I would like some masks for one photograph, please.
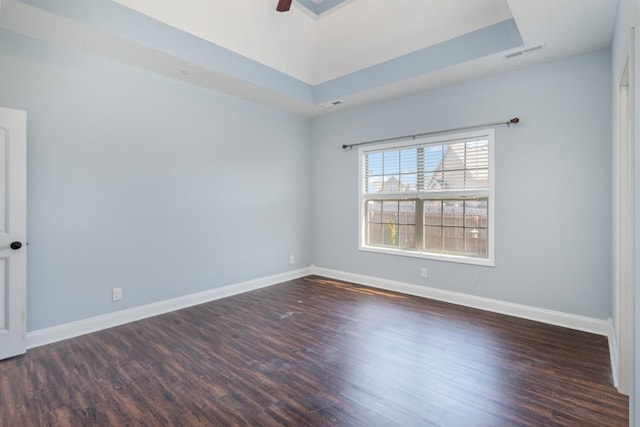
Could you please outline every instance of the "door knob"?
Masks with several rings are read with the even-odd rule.
[[[22,243],[18,241],[15,241],[11,243],[10,246],[11,249],[16,250],[20,249],[22,247]]]

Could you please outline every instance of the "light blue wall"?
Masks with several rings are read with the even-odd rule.
[[[309,119],[222,95],[92,56],[71,52],[5,32],[0,32],[0,98],[2,105],[28,111],[28,327],[30,331],[310,265],[309,174]],[[124,299],[118,303],[111,303],[111,287],[123,287]],[[296,254],[296,265],[289,265],[289,253]]]
[[[338,113],[315,120],[312,129],[312,171],[313,259],[316,266],[417,284],[601,319],[610,317],[610,238],[611,135],[610,51],[606,49],[508,73],[424,93],[394,101]],[[358,172],[357,150],[341,150],[342,144],[508,119],[516,116],[522,120],[518,126],[496,128],[496,268],[424,260],[358,251]],[[421,266],[429,267],[429,279],[420,279]]]
[[[28,327],[30,331],[310,265],[381,277],[603,319],[611,315],[610,275],[611,97],[610,50],[603,50],[380,104],[341,112],[312,120],[246,102],[105,60],[2,32],[0,36],[0,98],[5,106],[29,111],[29,260]],[[357,251],[357,151],[342,151],[341,144],[511,118],[517,115],[523,120],[518,126],[497,128],[496,267],[492,268],[375,254]],[[124,301],[110,302],[111,287],[124,287]],[[418,278],[421,266],[429,267],[429,279]],[[288,265],[288,254],[296,253],[296,265]]]

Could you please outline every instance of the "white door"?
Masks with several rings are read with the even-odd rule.
[[[27,260],[26,245],[26,112],[0,107],[0,359],[11,357],[25,352],[26,316],[26,264]]]
[[[617,184],[618,190],[618,208],[617,229],[618,233],[617,264],[618,326],[618,392],[629,395],[630,349],[630,327],[631,289],[633,253],[632,240],[633,233],[632,206],[633,202],[630,136],[629,127],[630,122],[629,85],[629,67],[627,62],[619,88],[619,95],[620,105],[619,114],[620,118],[619,127],[617,170],[619,175]]]

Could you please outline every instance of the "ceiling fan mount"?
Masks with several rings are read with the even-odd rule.
[[[279,12],[284,12],[289,11],[291,6],[292,0],[279,0],[277,6],[276,10]]]

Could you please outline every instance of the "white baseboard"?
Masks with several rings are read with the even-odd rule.
[[[610,356],[610,360],[613,380],[614,385],[618,390],[619,384],[618,345],[617,339],[617,335],[611,318],[609,318],[607,322],[608,328],[608,335],[607,333]]]
[[[597,319],[556,311],[497,300],[455,292],[424,286],[335,270],[313,266],[310,268],[313,274],[378,288],[432,299],[517,317],[605,336],[609,336],[609,323],[605,320]]]
[[[27,332],[26,337],[27,350],[33,348],[124,324],[219,299],[266,287],[283,282],[296,279],[311,274],[311,267],[273,275],[230,285],[205,291],[128,309],[43,329]]]
[[[387,290],[394,291],[522,318],[592,333],[609,337],[612,365],[615,380],[617,385],[617,354],[613,353],[617,349],[612,324],[608,321],[512,303],[429,287],[313,266],[306,268],[251,280],[155,303],[149,304],[30,332],[26,334],[27,349],[33,348],[166,313],[211,301],[293,280],[310,274],[314,274]]]

